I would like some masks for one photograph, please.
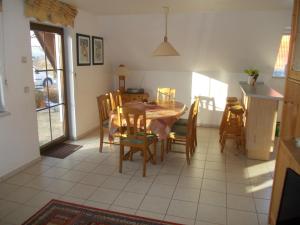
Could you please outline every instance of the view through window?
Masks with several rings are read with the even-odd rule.
[[[282,36],[278,53],[274,69],[273,76],[274,77],[285,77],[286,75],[287,64],[288,60],[289,48],[290,38],[290,34],[284,34],[286,35],[282,35]]]

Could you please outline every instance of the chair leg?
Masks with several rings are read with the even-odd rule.
[[[99,152],[102,152],[103,147],[104,133],[103,127],[101,127],[100,130],[100,143]]]
[[[145,147],[143,151],[144,155],[143,162],[143,177],[147,176],[146,175],[146,165],[148,156],[146,155],[148,155],[147,152],[147,147]]]
[[[153,143],[153,163],[156,164],[157,156],[156,157],[157,153],[157,147],[156,149],[157,145],[156,147],[157,143],[155,140]]]
[[[164,140],[161,140],[161,163],[164,159],[164,151],[165,147],[164,144]]]
[[[122,167],[124,155],[124,145],[120,145],[120,151],[119,166],[119,173],[122,173]]]
[[[223,153],[224,152],[224,148],[226,143],[226,139],[225,135],[222,135],[221,142],[221,152]]]
[[[186,156],[187,164],[190,165],[190,151],[189,153],[190,149],[188,143],[186,143]]]

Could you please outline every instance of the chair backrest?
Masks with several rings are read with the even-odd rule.
[[[174,101],[175,99],[176,89],[172,88],[158,88],[157,91],[157,99],[158,103],[160,101]]]
[[[187,131],[187,137],[192,137],[193,129],[195,125],[197,117],[197,114],[196,105],[199,104],[199,102],[198,104],[196,99],[192,104],[190,108],[188,119],[187,129],[188,133]]]
[[[103,122],[104,121],[109,119],[109,114],[111,110],[110,99],[109,95],[107,94],[103,95],[101,95],[97,97],[98,110],[99,114],[100,126]]]
[[[131,136],[135,136],[136,138],[136,134],[139,132],[145,132],[146,130],[146,114],[145,109],[140,109],[129,107],[122,107],[120,111],[120,115],[123,121],[123,119],[125,119],[127,128],[125,132],[127,135],[127,137]]]
[[[122,107],[122,96],[120,91],[118,89],[117,91],[111,92],[109,93],[110,97],[111,104],[112,110],[116,110],[118,106],[119,107]]]

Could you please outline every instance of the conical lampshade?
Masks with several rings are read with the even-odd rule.
[[[172,44],[168,42],[167,37],[165,37],[164,40],[153,53],[153,56],[179,56],[179,54],[176,50],[172,45]]]

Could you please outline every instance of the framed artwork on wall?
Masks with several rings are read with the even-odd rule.
[[[104,63],[104,51],[103,38],[101,37],[92,36],[92,49],[93,61],[93,65],[103,65]]]
[[[90,49],[90,36],[82,34],[77,33],[76,35],[77,49],[77,65],[80,66],[90,65],[91,64]]]

